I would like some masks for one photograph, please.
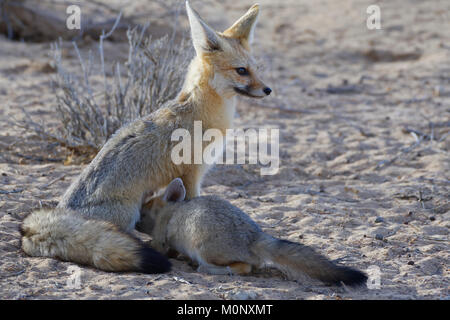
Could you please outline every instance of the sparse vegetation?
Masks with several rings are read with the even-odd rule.
[[[153,40],[151,36],[146,36],[147,25],[128,30],[127,35],[129,45],[128,60],[124,63],[114,62],[112,76],[107,77],[103,43],[114,31],[114,26],[109,33],[100,36],[98,54],[94,56],[91,52],[87,58],[82,57],[77,45],[73,41],[73,49],[78,57],[80,65],[80,74],[69,73],[64,67],[61,52],[61,46],[58,42],[53,45],[54,62],[57,72],[54,89],[57,98],[56,113],[60,125],[56,128],[51,129],[37,122],[24,110],[25,119],[15,123],[21,127],[36,132],[38,136],[46,140],[55,141],[64,146],[82,153],[96,153],[110,136],[119,128],[127,122],[152,112],[168,101],[174,98],[181,87],[184,74],[192,54],[189,42],[184,39],[177,41],[176,30],[160,39]],[[92,85],[96,76],[102,79],[102,85]],[[115,27],[118,23],[120,15],[116,22]]]

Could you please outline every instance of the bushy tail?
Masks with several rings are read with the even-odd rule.
[[[325,257],[317,253],[311,248],[301,244],[283,240],[277,239],[267,235],[263,235],[254,245],[252,249],[259,256],[271,262],[278,268],[294,278],[301,272],[305,273],[311,277],[319,280],[327,284],[336,285],[343,283],[350,286],[364,284],[368,277],[362,272],[348,267],[336,265]]]
[[[120,231],[115,225],[106,221],[89,219],[85,219],[78,214],[69,210],[56,208],[51,210],[39,210],[32,213],[25,218],[21,226],[22,240],[22,248],[29,256],[39,256],[56,258],[61,260],[74,262],[85,265],[89,265],[105,271],[135,271],[147,273],[162,273],[170,270],[171,265],[167,258],[153,249],[147,246],[139,240],[128,234]]]

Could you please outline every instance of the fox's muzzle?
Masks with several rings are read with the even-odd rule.
[[[262,98],[265,96],[263,95],[259,95],[252,90],[251,89],[249,86],[245,86],[244,88],[234,87],[234,91],[239,94],[249,97],[254,98]],[[264,87],[264,89],[262,89],[262,92],[266,95],[271,95],[269,94],[273,91],[268,87]]]

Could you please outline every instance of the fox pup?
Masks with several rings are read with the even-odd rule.
[[[152,245],[161,252],[166,253],[170,250],[175,251],[187,256],[199,265],[198,271],[213,274],[246,274],[250,272],[253,266],[260,267],[266,263],[273,265],[292,279],[298,279],[300,274],[304,273],[327,284],[338,285],[342,282],[347,285],[358,285],[364,283],[367,279],[366,274],[351,268],[337,265],[308,247],[301,244],[275,238],[263,232],[257,224],[245,213],[230,203],[215,196],[203,196],[184,201],[186,192],[182,180],[178,178],[171,182],[162,196],[152,199],[143,207],[141,220],[137,226],[138,230],[150,234],[153,238]]]
[[[259,10],[256,4],[229,28],[222,33],[213,31],[186,2],[186,7],[191,29],[192,40],[196,55],[190,64],[183,87],[176,98],[149,115],[134,121],[119,130],[109,139],[93,160],[70,186],[55,210],[41,210],[31,213],[22,224],[22,248],[28,255],[51,257],[93,266],[106,271],[138,271],[152,273],[164,272],[170,270],[170,263],[166,258],[129,235],[140,217],[141,206],[149,195],[166,186],[173,178],[180,177],[185,181],[187,197],[192,198],[200,195],[201,180],[207,169],[204,164],[174,164],[171,159],[171,151],[176,142],[171,141],[171,133],[178,128],[187,129],[193,137],[194,121],[202,121],[203,129],[216,128],[223,132],[232,127],[235,105],[235,96],[239,94],[256,98],[267,96],[272,91],[257,76],[250,50],[250,45]]]

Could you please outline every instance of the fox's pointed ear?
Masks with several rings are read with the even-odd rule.
[[[259,4],[254,4],[250,9],[229,28],[223,32],[224,35],[229,37],[238,39],[241,41],[242,45],[248,48],[251,43],[253,39],[253,34],[259,13]]]
[[[186,1],[186,8],[191,30],[192,41],[197,54],[198,55],[203,52],[207,52],[216,50],[220,50],[220,39],[218,34],[210,27],[205,23],[196,11],[192,9],[188,1]]]
[[[186,191],[183,183],[181,179],[179,178],[175,178],[177,179],[172,180],[168,186],[165,191],[162,199],[166,202],[175,202],[182,201],[184,200],[186,195]]]

